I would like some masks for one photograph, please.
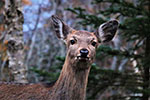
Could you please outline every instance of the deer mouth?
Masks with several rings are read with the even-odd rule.
[[[88,61],[89,59],[89,57],[85,56],[77,56],[77,58],[76,56],[77,60],[82,61]]]

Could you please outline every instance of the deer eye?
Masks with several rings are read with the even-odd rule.
[[[75,44],[75,40],[70,40],[71,45]]]
[[[97,43],[93,41],[91,44],[91,45],[95,47]]]

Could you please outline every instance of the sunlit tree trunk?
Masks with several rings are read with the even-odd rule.
[[[25,83],[27,82],[26,75],[27,71],[27,67],[24,64],[24,51],[23,34],[23,30],[22,32],[23,27],[22,27],[24,19],[23,20],[22,8],[22,4],[21,0],[5,0],[5,23],[6,31],[4,41],[8,41],[7,48],[7,53],[9,62],[9,66],[8,66],[11,73],[13,77],[13,81],[21,83]]]

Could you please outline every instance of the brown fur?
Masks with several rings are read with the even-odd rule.
[[[0,86],[0,100],[49,100],[47,99],[49,96],[49,91],[50,87],[46,87],[42,84],[12,84],[14,83],[9,84],[5,83],[1,83]]]

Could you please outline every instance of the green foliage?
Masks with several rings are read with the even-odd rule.
[[[53,72],[51,73],[47,71],[35,68],[36,67],[32,67],[31,69],[30,67],[30,70],[36,73],[40,76],[45,77],[49,78],[48,79],[47,81],[52,82],[52,81],[57,80],[58,76],[59,76],[59,72],[57,73]]]
[[[63,57],[57,56],[59,57],[55,57],[55,61],[56,60],[60,61],[54,66],[51,66],[50,68],[50,72],[45,70],[39,69],[38,69],[35,67],[31,67],[30,70],[36,73],[37,73],[37,75],[42,77],[46,80],[43,81],[47,80],[45,81],[52,82],[58,79],[60,72],[62,68],[63,62],[64,64],[65,57]]]
[[[82,8],[78,7],[77,7],[73,9],[71,8],[67,8],[66,10],[70,11],[78,16],[75,17],[82,19],[82,20],[77,23],[79,24],[83,24],[81,25],[85,26],[89,25],[94,27],[95,28],[99,26],[100,24],[104,22],[104,20],[100,17],[98,17],[94,15],[89,14],[85,12],[86,10]]]
[[[133,93],[139,93],[144,92],[144,91],[148,93],[149,90],[148,89],[143,91],[143,90],[137,88],[137,87],[142,85],[141,78],[142,77],[138,74],[131,72],[121,72],[113,70],[107,69],[108,70],[104,69],[103,69],[98,66],[94,64],[93,63],[89,77],[88,87],[87,90],[89,94],[87,95],[89,100],[96,100],[96,98],[97,94],[102,93],[107,89],[111,87],[113,90],[117,90],[118,88],[118,87],[122,89],[130,89],[130,92]],[[127,97],[124,97],[120,94],[114,94],[116,95],[112,95],[112,97],[109,97],[113,100],[123,100]],[[134,97],[135,99],[135,96]]]
[[[115,49],[112,49],[111,47],[103,45],[102,45],[98,47],[100,48],[97,49],[97,53],[96,57],[98,57],[102,54],[104,53],[112,56],[118,56],[122,57],[131,58],[138,59],[139,57],[139,59],[143,58],[143,55],[139,54],[135,54],[132,52],[127,51],[129,50],[123,51]]]

